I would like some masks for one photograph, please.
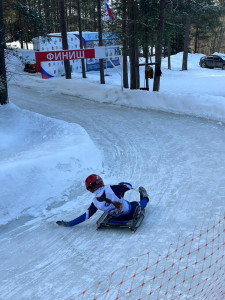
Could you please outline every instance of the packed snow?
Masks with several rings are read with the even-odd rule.
[[[1,153],[1,171],[0,176],[1,186],[1,197],[0,224],[4,224],[16,218],[26,215],[38,216],[50,206],[60,194],[60,201],[64,200],[66,196],[65,186],[71,187],[77,174],[82,178],[88,174],[90,169],[96,170],[101,164],[101,158],[100,151],[96,148],[85,130],[77,124],[69,124],[65,122],[44,117],[40,115],[22,110],[11,104],[1,108],[1,117],[0,122],[2,130],[1,129],[0,138],[2,142],[0,147]],[[10,181],[13,187],[9,189]],[[91,159],[93,154],[95,160]]]
[[[105,70],[106,85],[99,84],[99,72],[87,72],[87,79],[82,79],[80,74],[73,74],[72,79],[58,78],[43,80],[39,74],[28,74],[23,72],[23,67],[16,56],[8,56],[7,61],[9,81],[9,104],[0,107],[0,148],[1,152],[0,165],[0,199],[1,281],[0,292],[3,300],[54,299],[74,299],[77,294],[140,254],[150,251],[153,259],[158,255],[164,253],[170,243],[175,243],[179,235],[189,235],[196,226],[200,226],[224,213],[224,201],[225,141],[224,137],[225,107],[225,71],[218,69],[201,69],[198,63],[203,54],[188,54],[188,71],[181,71],[182,61],[182,53],[172,56],[172,70],[167,70],[167,59],[163,59],[160,92],[152,92],[152,81],[150,81],[150,91],[121,89],[120,67]],[[55,223],[58,219],[70,220],[85,212],[93,196],[85,190],[84,180],[90,173],[96,173],[102,176],[106,184],[113,184],[123,181],[131,182],[136,189],[127,194],[127,200],[135,200],[139,197],[136,188],[140,185],[145,186],[150,196],[150,203],[146,210],[145,220],[135,235],[131,235],[125,230],[111,230],[95,231],[95,223],[101,213],[97,212],[93,218],[73,228],[60,228]],[[144,86],[144,68],[141,68],[141,86]]]

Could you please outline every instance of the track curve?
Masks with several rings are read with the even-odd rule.
[[[126,264],[131,258],[151,250],[153,259],[159,254],[165,252],[165,248],[172,242],[176,242],[178,235],[186,235],[190,233],[194,226],[198,226],[207,218],[219,215],[223,207],[225,183],[222,179],[225,171],[225,142],[224,135],[225,127],[219,124],[200,119],[146,110],[137,109],[99,103],[66,95],[52,93],[47,96],[39,96],[39,92],[23,87],[24,99],[17,97],[20,87],[13,83],[10,87],[10,99],[18,106],[50,117],[80,124],[88,133],[98,148],[102,150],[104,157],[103,175],[110,184],[125,180],[131,182],[136,189],[141,185],[145,186],[150,196],[150,204],[147,209],[145,219],[141,227],[134,236],[129,231],[105,230],[95,233],[95,222],[99,215],[91,220],[72,229],[58,228],[53,221],[57,216],[52,216],[49,220],[40,218],[26,222],[22,220],[18,220],[2,228],[1,240],[4,241],[4,249],[0,250],[3,256],[6,249],[12,248],[10,258],[6,258],[2,267],[5,272],[3,278],[7,283],[7,288],[1,290],[4,299],[10,299],[6,290],[11,289],[10,297],[23,300],[28,299],[33,292],[32,299],[67,299],[108,274],[116,268]],[[89,203],[86,193],[76,195],[76,189],[70,192],[74,198],[78,196],[81,201],[86,201],[85,210]],[[138,194],[135,190],[130,196],[130,200],[135,200]],[[75,217],[80,212],[71,212],[71,216]],[[10,279],[11,272],[15,272],[14,279]]]

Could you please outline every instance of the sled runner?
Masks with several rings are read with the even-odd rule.
[[[104,227],[113,228],[113,227],[128,228],[134,233],[139,227],[141,224],[144,218],[145,214],[145,209],[141,210],[140,207],[141,206],[138,206],[134,214],[134,215],[133,219],[124,221],[125,220],[118,220],[110,215],[106,213],[103,213],[96,223],[97,223],[97,230]]]

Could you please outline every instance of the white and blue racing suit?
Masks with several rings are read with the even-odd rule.
[[[141,199],[140,202],[135,201],[129,202],[123,198],[124,194],[131,189],[132,189],[132,185],[129,183],[122,183],[118,185],[110,185],[101,187],[93,193],[96,195],[91,204],[85,213],[78,217],[66,223],[69,227],[76,225],[90,218],[98,209],[105,212],[109,214],[114,218],[118,220],[128,220],[132,219],[135,209],[139,204],[143,210],[145,208],[149,200],[146,198]],[[113,202],[117,202],[121,203],[121,207],[118,209],[113,205],[101,199],[100,196],[105,193],[106,198],[111,200]]]

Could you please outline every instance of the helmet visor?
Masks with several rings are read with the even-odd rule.
[[[102,179],[100,179],[95,182],[86,187],[88,191],[89,190],[95,190],[95,188],[101,181],[102,183]]]

